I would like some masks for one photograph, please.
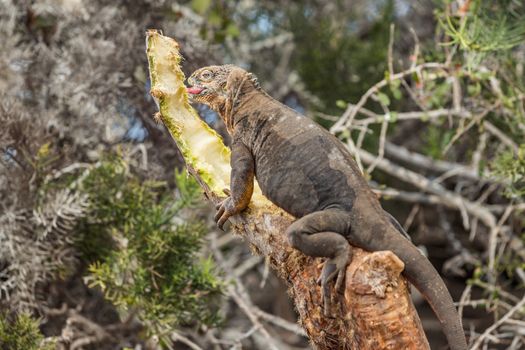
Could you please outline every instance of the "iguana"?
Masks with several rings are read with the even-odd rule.
[[[335,290],[341,289],[346,269],[352,255],[351,244],[370,251],[391,250],[405,263],[404,275],[425,297],[437,315],[452,350],[467,350],[467,345],[461,321],[445,284],[428,259],[400,232],[404,232],[399,224],[383,210],[376,196],[371,190],[347,148],[334,136],[314,122],[274,99],[262,90],[254,75],[233,65],[203,67],[189,77],[187,90],[193,101],[205,104],[217,112],[224,122],[231,137],[231,175],[230,190],[226,190],[227,198],[217,205],[216,222],[221,229],[228,218],[243,211],[249,204],[256,178],[264,195],[275,204],[297,218],[285,231],[291,246],[310,256],[327,258],[320,276],[325,310],[329,310],[330,294],[329,283],[335,279]]]

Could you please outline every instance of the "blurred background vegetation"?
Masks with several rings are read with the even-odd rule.
[[[309,343],[295,322],[296,317],[283,283],[235,236],[217,231],[210,221],[214,211],[203,201],[200,190],[184,171],[182,160],[165,129],[151,120],[156,108],[150,96],[144,40],[145,29],[156,28],[180,41],[186,74],[207,64],[235,63],[255,73],[269,94],[325,126],[349,146],[382,201],[441,272],[460,307],[472,348],[523,349],[525,262],[524,234],[525,156],[525,4],[520,0],[397,0],[211,1],[0,0],[0,126],[0,349],[148,349],[171,348],[212,349],[268,349],[262,331],[270,333],[279,349],[307,349]],[[413,297],[433,348],[444,344],[438,322],[416,292]],[[196,105],[202,117],[226,137],[224,127],[212,111]]]

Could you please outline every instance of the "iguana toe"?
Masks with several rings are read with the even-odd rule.
[[[324,304],[324,312],[325,316],[330,316],[330,309],[332,293],[330,293],[330,287],[329,283],[335,279],[335,293],[339,292],[343,284],[346,272],[346,268],[350,262],[349,255],[347,249],[333,258],[328,259],[325,263],[320,277],[321,284],[321,288],[322,296]]]

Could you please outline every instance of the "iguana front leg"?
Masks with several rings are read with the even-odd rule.
[[[231,166],[230,191],[226,192],[228,197],[216,206],[217,212],[214,218],[218,226],[222,230],[224,224],[230,216],[237,214],[247,207],[250,201],[253,192],[254,182],[254,174],[255,170],[253,157],[249,149],[240,141],[234,141],[231,147]]]

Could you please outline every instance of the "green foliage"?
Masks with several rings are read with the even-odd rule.
[[[497,158],[493,167],[495,174],[508,182],[506,189],[506,194],[511,198],[517,198],[525,196],[525,144],[522,144],[519,149],[517,156],[511,151],[504,152]]]
[[[459,18],[455,18],[448,16],[444,19],[440,18],[440,24],[450,39],[449,45],[457,45],[467,53],[467,62],[469,66],[480,64],[482,60],[486,58],[488,54],[501,54],[521,44],[525,41],[525,5],[523,2],[510,0],[488,1],[477,0],[473,2],[465,15]]]
[[[429,108],[440,108],[447,104],[449,99],[451,95],[451,88],[449,83],[444,79],[426,79],[424,84],[424,88],[426,93],[426,97],[424,100]]]
[[[22,314],[15,316],[9,316],[4,313],[0,313],[0,350],[50,350],[55,349],[55,345],[51,341],[43,345],[43,336],[39,330],[39,324],[38,320],[33,319],[30,315]]]
[[[440,125],[428,125],[427,130],[425,134],[425,143],[423,147],[423,153],[435,159],[443,159],[444,157],[443,151],[451,140],[454,134],[454,130],[447,129]]]
[[[394,14],[393,1],[386,1],[381,9],[382,13],[365,31],[357,31],[358,18],[351,18],[351,13],[341,11],[341,18],[336,18],[324,16],[317,11],[314,5],[308,5],[290,8],[288,15],[290,22],[290,29],[293,33],[296,46],[294,56],[294,64],[308,90],[321,99],[325,105],[323,112],[334,114],[340,113],[341,101],[357,101],[370,86],[371,82],[381,80],[386,67],[386,61],[389,36],[389,26]]]
[[[232,15],[230,12],[228,7],[220,2],[214,2],[210,0],[191,0],[190,4],[192,9],[197,13],[205,18],[205,20],[201,29],[201,33],[203,37],[207,37],[218,43],[224,42],[226,38],[236,38],[240,33],[239,29],[232,19]]]
[[[216,278],[212,260],[197,257],[206,229],[202,223],[195,220],[185,221],[180,218],[182,209],[195,207],[201,194],[196,183],[181,172],[176,174],[176,181],[179,194],[177,198],[167,192],[165,184],[153,181],[142,181],[128,171],[126,164],[121,159],[109,159],[92,171],[82,182],[82,189],[91,197],[93,213],[80,227],[82,239],[78,243],[79,248],[84,254],[84,259],[90,263],[91,285],[100,287],[108,299],[124,310],[136,310],[151,332],[159,334],[165,328],[197,322],[214,325],[219,319],[216,310],[211,306],[222,290],[221,282]]]

